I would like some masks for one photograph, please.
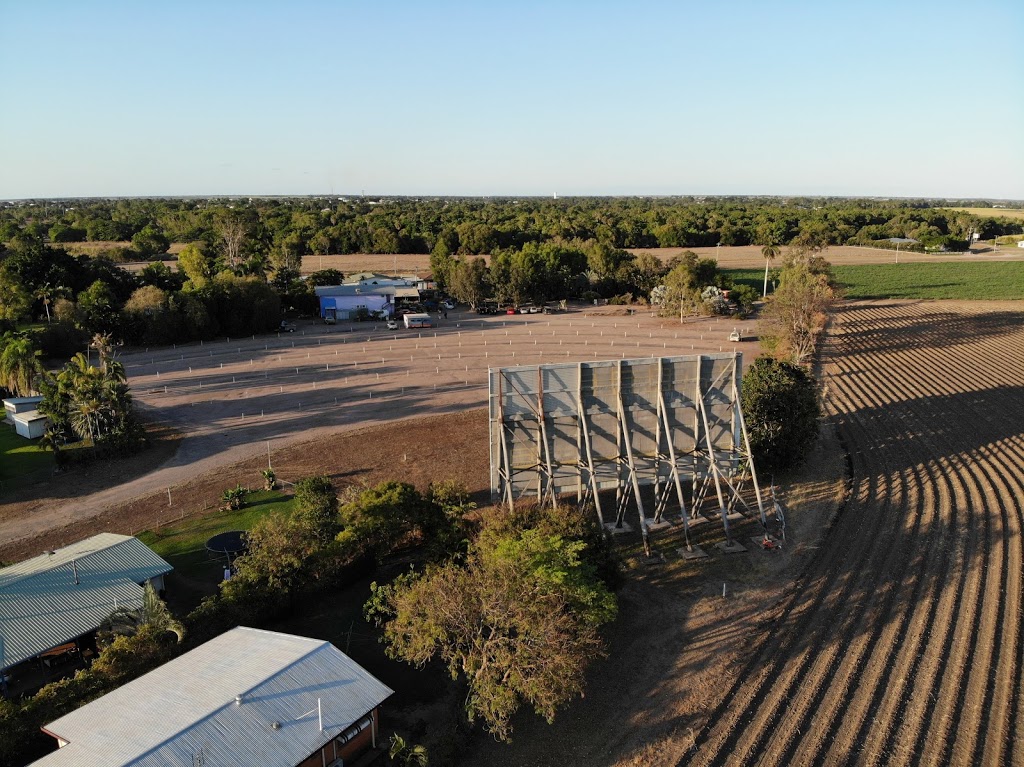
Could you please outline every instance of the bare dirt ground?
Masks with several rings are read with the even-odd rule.
[[[989,246],[979,244],[967,253],[918,253],[875,248],[855,246],[832,246],[824,250],[821,255],[831,262],[833,266],[881,264],[894,263],[897,257],[901,263],[946,262],[951,261],[1015,261],[1024,260],[1024,253],[1020,249],[1007,246],[994,250]],[[720,268],[731,269],[764,268],[765,263],[760,246],[740,246],[736,247],[722,247],[631,249],[632,253],[650,252],[665,261],[687,250],[691,250],[703,258],[717,258]],[[780,265],[788,248],[784,247],[774,266]]]
[[[599,764],[638,765],[1024,765],[1024,724],[1020,712],[1024,648],[1021,632],[1021,526],[1024,510],[1024,303],[895,302],[850,303],[837,313],[823,358],[829,418],[849,455],[851,478],[846,494],[836,491],[837,466],[815,465],[829,453],[828,442],[815,451],[797,503],[790,502],[793,549],[768,573],[762,552],[673,574],[672,568],[639,570],[622,591],[622,616],[611,632],[611,656],[593,669],[586,699],[570,706],[553,728],[524,715],[512,747],[479,740],[465,764],[518,765]],[[822,540],[814,539],[813,525],[835,518]],[[721,599],[721,583],[726,581],[735,597]],[[847,495],[842,508],[832,499]]]
[[[333,254],[329,255],[311,255],[302,257],[301,274],[307,274],[324,269],[336,269],[347,275],[359,272],[426,276],[431,273],[429,254]],[[629,249],[633,253],[650,252],[666,261],[688,249],[703,257],[718,258],[720,267],[730,269],[763,267],[765,263],[758,246],[739,246],[735,247],[720,247]],[[899,259],[903,263],[957,261],[1009,261],[1024,260],[1024,250],[1005,244],[994,249],[989,243],[977,243],[970,252],[963,254],[928,254],[900,252]],[[894,263],[896,251],[856,246],[834,246],[824,250],[823,255],[835,265]],[[105,248],[130,246],[130,242],[88,242],[84,243],[70,243],[60,246],[75,254],[92,255]],[[185,247],[185,243],[172,243],[168,251],[169,257],[161,262],[173,270],[177,269],[176,255]],[[138,273],[152,262],[130,262],[121,265],[129,271]]]
[[[783,601],[765,611],[766,629],[746,663],[722,680],[728,691],[700,729],[687,763],[700,766],[744,764],[803,765],[1024,764],[1024,722],[1020,716],[1024,644],[1021,634],[1022,560],[1021,524],[1024,489],[1024,304],[876,302],[849,305],[838,314],[825,354],[828,405],[851,459],[853,481],[848,506]]]
[[[0,555],[6,558],[73,540],[97,528],[129,533],[213,507],[223,489],[237,483],[256,484],[269,449],[277,471],[280,452],[291,445],[405,418],[461,412],[485,406],[487,368],[552,362],[742,351],[748,364],[759,352],[753,321],[694,319],[683,324],[642,314],[627,316],[623,307],[592,308],[555,315],[482,316],[454,310],[433,329],[387,331],[382,324],[300,325],[299,332],[127,353],[121,356],[137,403],[146,417],[183,435],[178,452],[155,471],[97,492],[80,492],[74,479],[56,476],[29,501],[5,503],[0,513]],[[420,465],[428,477],[435,457],[427,445],[452,445],[463,439],[451,421],[441,421],[422,442],[397,437],[398,448],[378,457],[388,465],[380,478],[393,478]],[[364,444],[395,440],[395,433],[363,435]],[[352,462],[343,453],[331,453],[334,465],[343,473]],[[278,472],[285,480],[305,476],[310,464],[297,463],[294,474]],[[735,326],[744,331],[744,342],[732,345],[726,338]],[[470,487],[478,491],[486,487],[486,477]],[[395,455],[404,458],[401,472],[395,466]],[[300,450],[320,451],[313,443]],[[359,447],[352,458],[362,460]]]
[[[552,728],[524,711],[510,747],[478,736],[462,764],[504,765],[616,764],[621,765],[1024,765],[1021,530],[1024,498],[1024,303],[875,301],[846,304],[837,313],[821,360],[830,421],[789,502],[789,538],[781,554],[759,551],[691,563],[674,556],[677,535],[662,531],[653,539],[666,564],[649,568],[628,555],[629,573],[620,594],[621,618],[609,631],[610,654],[592,670],[586,698],[566,707]],[[482,318],[458,318],[420,337],[362,329],[307,327],[307,335],[217,345],[133,355],[128,369],[140,398],[176,425],[226,453],[251,451],[244,462],[224,466],[224,457],[195,446],[196,463],[166,467],[187,475],[172,491],[199,505],[239,477],[251,477],[264,462],[263,434],[274,434],[273,460],[283,473],[323,470],[344,481],[407,477],[420,484],[443,475],[459,476],[477,493],[487,492],[483,375],[486,365],[614,356],[612,341],[634,354],[717,350],[729,326],[694,322],[688,339],[674,337],[680,328],[648,317],[578,315]],[[124,520],[159,519],[162,500],[160,490],[120,508]],[[434,409],[435,416],[359,431],[361,426]],[[243,422],[236,411],[263,403],[267,416]],[[7,545],[38,551],[43,537]],[[638,542],[626,539],[619,546],[630,556]],[[122,517],[92,517],[116,527]],[[217,470],[203,477],[204,459]]]

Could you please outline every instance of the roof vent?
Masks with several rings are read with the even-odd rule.
[[[271,724],[271,728],[274,730],[279,730],[281,726],[280,722],[275,721]]]
[[[236,706],[240,706],[242,704],[243,700],[241,695],[236,695],[234,701]]]

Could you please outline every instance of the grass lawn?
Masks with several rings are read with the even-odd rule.
[[[206,551],[205,544],[208,539],[221,532],[251,529],[260,518],[272,513],[291,513],[294,508],[294,499],[277,491],[250,493],[245,508],[234,511],[221,511],[185,520],[179,523],[140,533],[137,537],[175,568],[168,580],[168,601],[173,610],[180,615],[190,611],[203,597],[214,593],[223,576],[224,560],[212,558]]]
[[[11,490],[22,484],[38,479],[52,471],[54,464],[52,453],[38,446],[38,440],[27,440],[17,434],[13,426],[0,422],[0,494]]]
[[[966,262],[856,265],[834,267],[835,278],[843,289],[846,297],[851,299],[878,298],[990,300],[1024,299],[1024,262],[996,262],[988,263]],[[726,270],[737,284],[748,284],[760,290],[763,285],[763,271],[751,270]]]

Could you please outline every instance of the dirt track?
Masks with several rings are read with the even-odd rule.
[[[699,734],[694,752],[683,763],[706,767],[732,765],[901,765],[924,764],[989,765],[1024,764],[1024,722],[1020,713],[1024,643],[1021,636],[1022,558],[1021,524],[1024,489],[1024,306],[981,304],[886,302],[853,304],[838,313],[825,356],[829,404],[852,460],[853,487],[847,508],[773,619],[773,627]]]
[[[125,353],[122,357],[135,400],[146,415],[184,435],[176,454],[153,472],[87,495],[78,493],[75,479],[49,483],[33,501],[0,507],[0,550],[10,557],[59,533],[58,543],[71,533],[66,528],[135,500],[164,493],[163,517],[151,517],[155,525],[171,514],[196,513],[214,500],[194,493],[195,478],[259,456],[266,460],[268,443],[276,457],[290,445],[405,418],[459,412],[486,405],[487,368],[555,362],[742,351],[748,365],[759,351],[754,321],[740,322],[727,318],[695,318],[684,323],[640,313],[627,317],[625,307],[590,307],[554,315],[481,316],[456,310],[432,329],[387,331],[382,323],[304,324],[295,332]],[[137,513],[117,531],[136,531],[147,522]],[[414,441],[398,451],[399,458],[418,461]],[[726,339],[734,326],[745,330],[744,341],[735,345]],[[247,479],[221,476],[222,488]],[[439,434],[439,439],[459,440],[458,434]]]

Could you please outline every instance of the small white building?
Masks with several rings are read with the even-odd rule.
[[[5,419],[9,424],[14,424],[14,415],[36,410],[38,405],[42,400],[42,396],[32,396],[30,397],[17,397],[4,399],[3,403],[5,411]]]
[[[13,416],[13,423],[16,433],[27,439],[39,439],[45,434],[47,426],[48,417],[36,410],[31,410],[26,412],[18,413]]]
[[[1024,248],[1024,239],[1021,240],[1017,242],[1017,247],[1020,248]]]

